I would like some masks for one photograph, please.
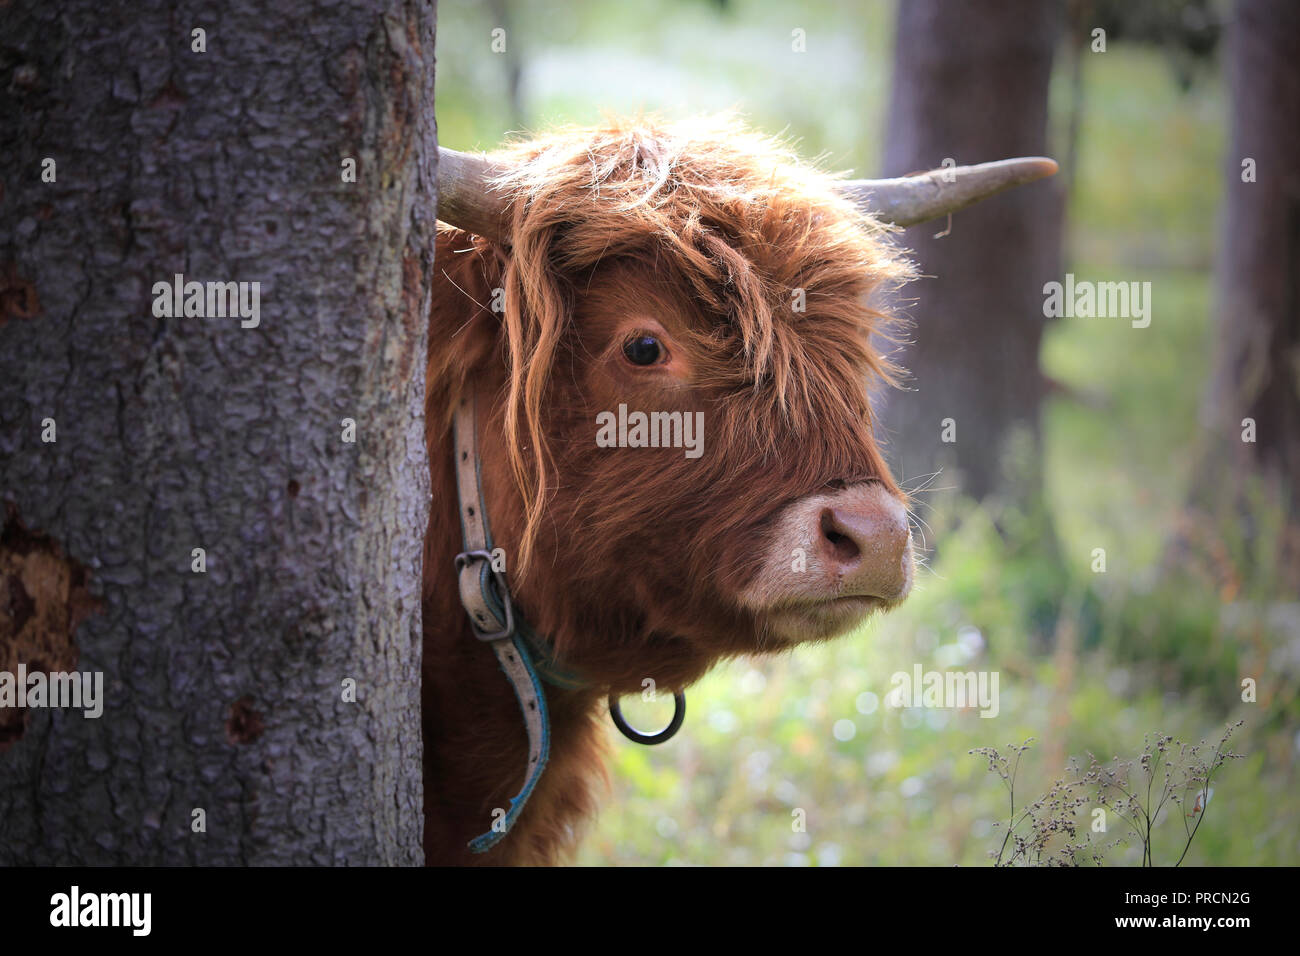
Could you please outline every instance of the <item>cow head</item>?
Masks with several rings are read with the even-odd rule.
[[[871,303],[875,295],[912,274],[881,221],[862,209],[865,198],[896,222],[922,219],[970,201],[970,178],[847,183],[806,166],[785,148],[728,122],[620,125],[556,133],[483,158],[442,151],[439,216],[476,237],[452,233],[441,250],[480,261],[500,290],[501,314],[477,313],[498,346],[464,380],[499,400],[478,427],[487,507],[494,535],[510,556],[509,577],[516,600],[563,661],[592,682],[629,692],[649,677],[663,687],[682,687],[723,656],[782,648],[839,634],[907,597],[914,573],[907,503],[873,437],[870,389],[893,380],[894,369],[875,344],[889,336],[888,318]]]

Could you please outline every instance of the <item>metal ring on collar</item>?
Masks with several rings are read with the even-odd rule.
[[[680,728],[684,720],[686,707],[684,693],[677,690],[674,694],[674,716],[666,728],[654,734],[646,734],[630,726],[624,718],[619,707],[617,694],[610,694],[608,700],[609,711],[614,724],[623,735],[633,742],[645,745],[659,744],[672,738]]]

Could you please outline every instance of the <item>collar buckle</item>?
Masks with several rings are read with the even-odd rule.
[[[492,568],[492,553],[485,549],[460,552],[455,558],[455,565],[460,584],[462,604],[470,618],[475,637],[482,642],[491,642],[513,637],[516,628],[511,595],[504,573]],[[504,619],[504,627],[494,631],[488,631],[489,622],[493,617],[499,625]],[[476,575],[471,562],[480,562]]]

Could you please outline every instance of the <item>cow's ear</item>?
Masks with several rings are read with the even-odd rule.
[[[504,276],[508,259],[498,255],[495,247],[487,241],[444,225],[439,228],[434,249],[429,331],[430,380],[455,368],[472,368],[493,360],[502,334],[501,326],[504,307]]]

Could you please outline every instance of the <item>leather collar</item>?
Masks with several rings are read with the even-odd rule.
[[[526,622],[512,600],[504,568],[504,553],[495,553],[482,490],[481,463],[477,445],[476,396],[471,386],[458,402],[453,421],[453,447],[460,522],[464,549],[455,559],[460,600],[468,616],[475,637],[489,645],[513,688],[526,725],[529,743],[527,775],[522,788],[511,800],[509,810],[495,809],[491,829],[468,843],[473,853],[485,852],[497,844],[513,827],[540,778],[549,757],[550,743],[549,715],[542,680],[564,689],[579,689],[592,686],[578,676],[558,666],[547,644]],[[656,734],[645,734],[630,727],[623,718],[615,694],[608,697],[611,716],[619,730],[632,741],[652,745],[672,738],[686,715],[684,693],[676,691],[674,717],[668,727]]]

